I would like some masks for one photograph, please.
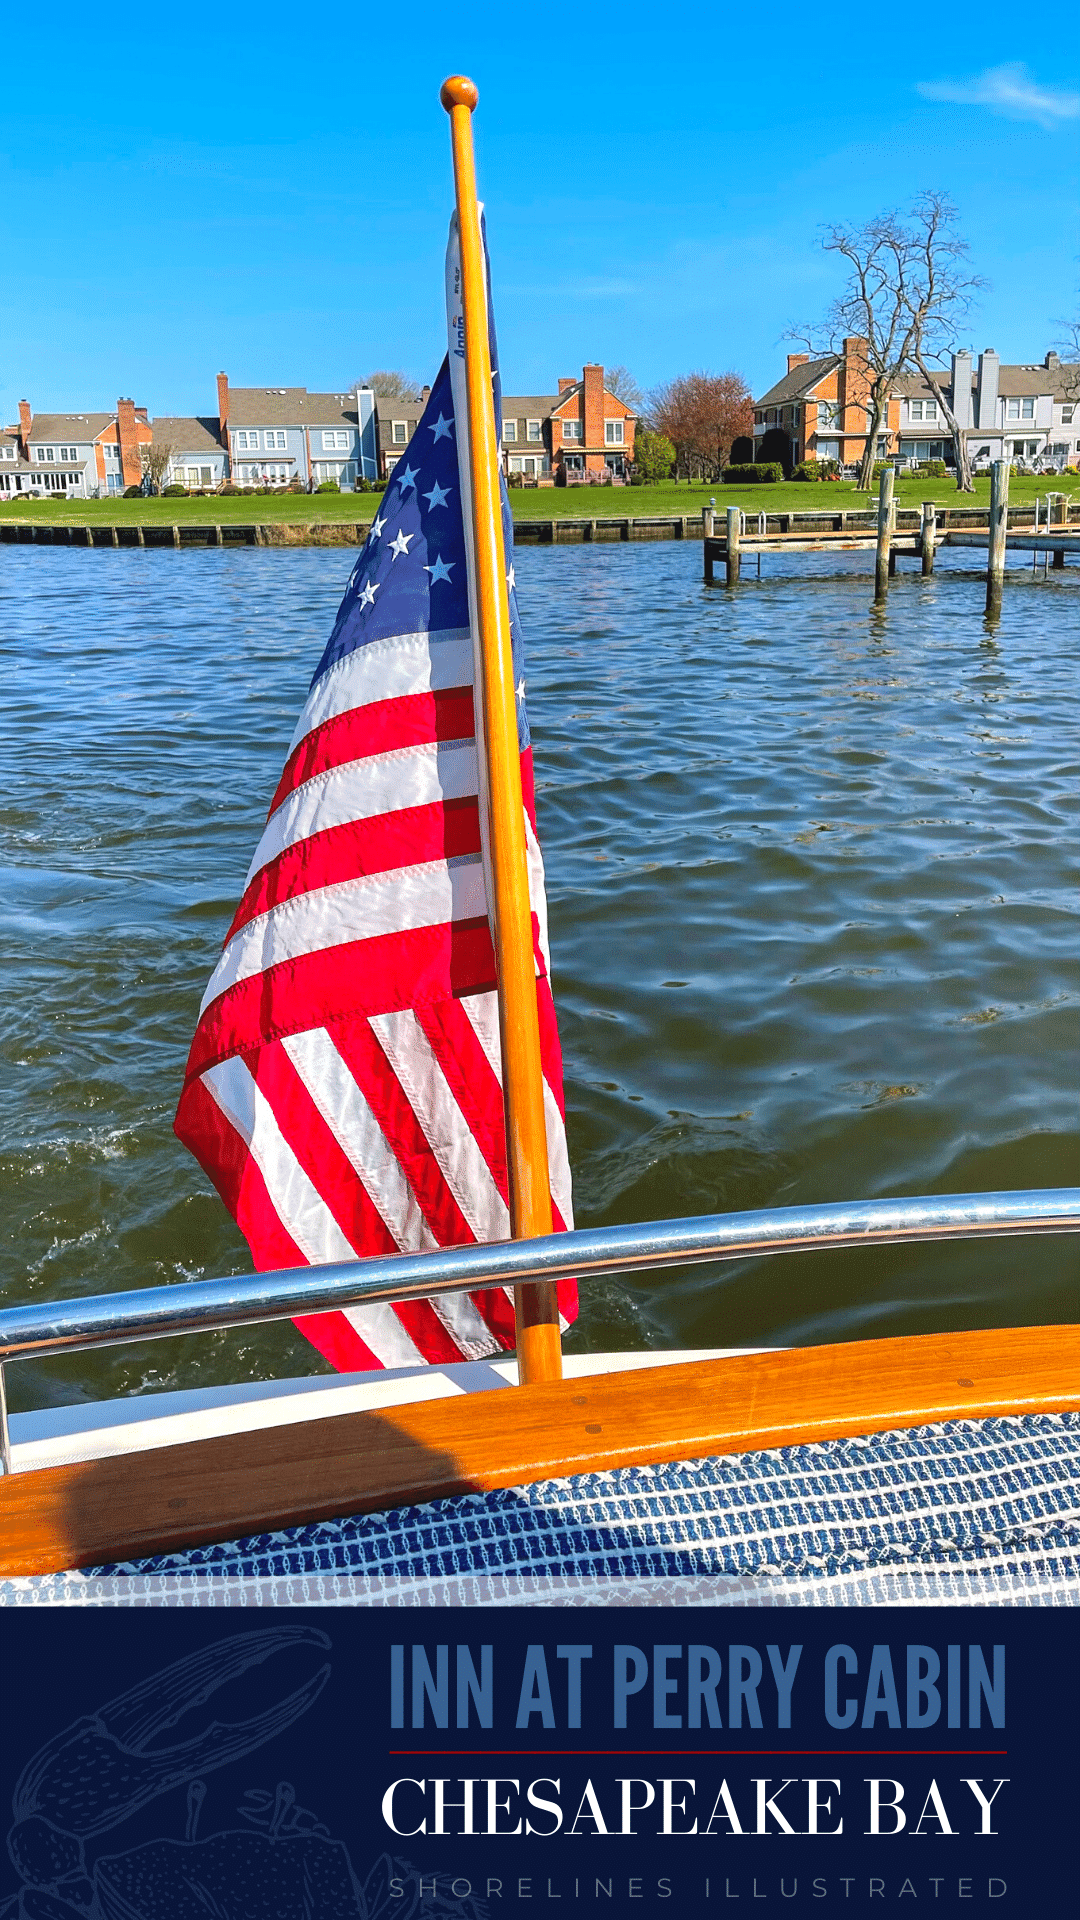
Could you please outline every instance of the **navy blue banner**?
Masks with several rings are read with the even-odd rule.
[[[478,1920],[642,1915],[918,1912],[1007,1915],[1073,1912],[1076,1903],[1077,1697],[1074,1621],[1054,1610],[571,1609],[306,1609],[209,1614],[191,1610],[11,1611],[4,1619],[4,1703],[0,1787],[9,1831],[0,1873],[0,1915],[45,1920]]]

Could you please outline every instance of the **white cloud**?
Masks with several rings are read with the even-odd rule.
[[[932,101],[987,107],[993,112],[1007,117],[1032,121],[1046,129],[1054,129],[1064,121],[1080,117],[1080,93],[1038,85],[1023,64],[1015,63],[991,68],[968,80],[919,81],[917,91],[925,98]]]

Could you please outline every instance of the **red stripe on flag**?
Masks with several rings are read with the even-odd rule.
[[[475,1238],[451,1191],[417,1117],[377,1037],[366,1021],[352,1021],[334,1030],[335,1044],[364,1094],[413,1191],[429,1227],[440,1246],[471,1244]]]
[[[342,1373],[381,1370],[383,1364],[366,1345],[344,1313],[335,1311],[298,1317],[293,1323],[304,1336],[323,1356],[335,1370]]]
[[[270,1106],[281,1133],[358,1256],[396,1253],[398,1246],[352,1164],[336,1138],[284,1048],[278,1043],[265,1047],[247,1062],[259,1087]]]
[[[347,1016],[397,1011],[458,994],[490,990],[495,984],[494,955],[487,920],[472,919],[346,943],[281,962],[230,987],[208,1006],[197,1027],[187,1067],[188,1080],[220,1061],[314,1026],[330,1025]]]
[[[556,1013],[549,979],[545,976],[537,979],[537,999],[542,1063],[544,1076],[554,1096],[560,1116],[565,1124],[565,1107],[561,1049],[559,1039]]]
[[[288,1233],[274,1207],[261,1172],[244,1139],[229,1122],[201,1080],[195,1079],[184,1088],[173,1127],[178,1137],[202,1166],[248,1241],[257,1271],[309,1265],[307,1258]]]
[[[478,801],[474,796],[407,809],[326,829],[292,845],[261,868],[245,892],[223,944],[252,919],[286,899],[363,875],[386,872],[434,861],[479,853],[481,845]]]
[[[460,1000],[447,999],[418,1010],[419,1019],[468,1126],[481,1151],[505,1204],[509,1205],[506,1156],[503,1092]]]
[[[474,733],[474,712],[472,688],[421,693],[374,702],[334,716],[300,740],[287,761],[269,809],[268,820],[288,794],[319,773],[376,754],[433,741],[471,738]]]

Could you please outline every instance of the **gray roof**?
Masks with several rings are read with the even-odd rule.
[[[152,425],[155,442],[169,442],[178,453],[223,452],[218,435],[218,423],[215,417],[160,416],[154,419]]]
[[[999,370],[998,393],[1003,396],[1049,394],[1058,399],[1080,398],[1080,365],[1064,363],[1048,370],[1044,365],[1002,364]]]
[[[1006,364],[999,366],[998,394],[1005,397],[1051,395],[1057,399],[1080,398],[1080,364],[1061,363],[1048,370],[1044,365]],[[894,383],[893,392],[900,397],[932,397],[930,386],[917,371],[899,376]],[[939,369],[938,384],[950,398],[952,390],[951,369]],[[971,378],[973,391],[978,387],[977,370],[973,368]]]
[[[52,413],[33,416],[28,439],[32,441],[55,439],[86,442],[94,440],[117,420],[115,412],[88,412],[84,413]]]
[[[502,413],[504,418],[548,418],[560,401],[571,398],[570,393],[562,395],[502,396]]]
[[[260,389],[229,388],[229,427],[270,426],[296,427],[358,425],[355,392],[334,394],[309,392],[303,387]]]
[[[825,358],[804,362],[789,371],[763,395],[753,402],[756,407],[789,402],[805,394],[819,381],[841,364],[841,355],[831,355]]]

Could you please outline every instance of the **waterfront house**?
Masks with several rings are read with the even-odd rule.
[[[503,395],[502,450],[506,472],[539,481],[548,476],[562,485],[626,479],[633,459],[635,416],[632,408],[605,389],[603,365],[591,362],[583,367],[581,378],[561,377],[555,394],[532,396]]]
[[[141,445],[153,437],[145,409],[122,397],[113,413],[86,411],[34,414],[27,400],[19,401],[19,423],[5,430],[0,445],[0,500],[16,495],[94,498],[125,491],[125,487],[142,483]]]
[[[816,359],[805,353],[788,354],[786,374],[755,402],[754,442],[756,459],[779,460],[788,469],[805,460],[833,461],[843,465],[853,465],[863,457],[867,438],[869,385],[864,342],[858,335],[844,339],[841,352]],[[875,449],[875,458],[884,458],[893,450],[900,417],[899,401],[891,397]]]
[[[161,485],[182,484],[190,490],[217,488],[227,476],[227,454],[220,441],[218,421],[213,417],[159,416],[154,419],[152,427],[155,444],[170,448],[168,465],[161,479]]]
[[[1051,351],[1041,364],[1002,364],[993,349],[980,353],[976,366],[966,350],[952,354],[950,367],[942,372],[938,392],[916,372],[896,380],[874,457],[898,456],[906,465],[939,458],[953,464],[952,440],[940,402],[942,392],[959,420],[972,461],[981,463],[1004,458],[1029,462],[1047,457],[1072,465],[1080,455],[1080,367],[1064,363]],[[843,341],[843,352],[815,360],[804,354],[788,354],[787,374],[755,402],[755,457],[781,459],[787,467],[804,460],[832,460],[849,466],[860,460],[865,449],[867,380],[862,341],[856,337]]]
[[[962,429],[970,458],[979,464],[1001,458],[1027,462],[1049,458],[1068,466],[1080,459],[1080,366],[1063,363],[1055,352],[1048,353],[1041,364],[1002,364],[993,349],[980,353],[976,367],[969,352],[953,353],[950,370],[939,383]],[[953,449],[938,397],[921,376],[913,375],[898,383],[901,412],[897,450],[907,459],[943,458],[952,463]]]
[[[343,490],[353,490],[358,479],[378,477],[374,395],[365,387],[346,393],[309,393],[305,387],[231,388],[226,373],[217,376],[218,402],[218,442],[228,456],[230,477],[241,486],[287,485],[295,480],[305,487],[334,479]]]

